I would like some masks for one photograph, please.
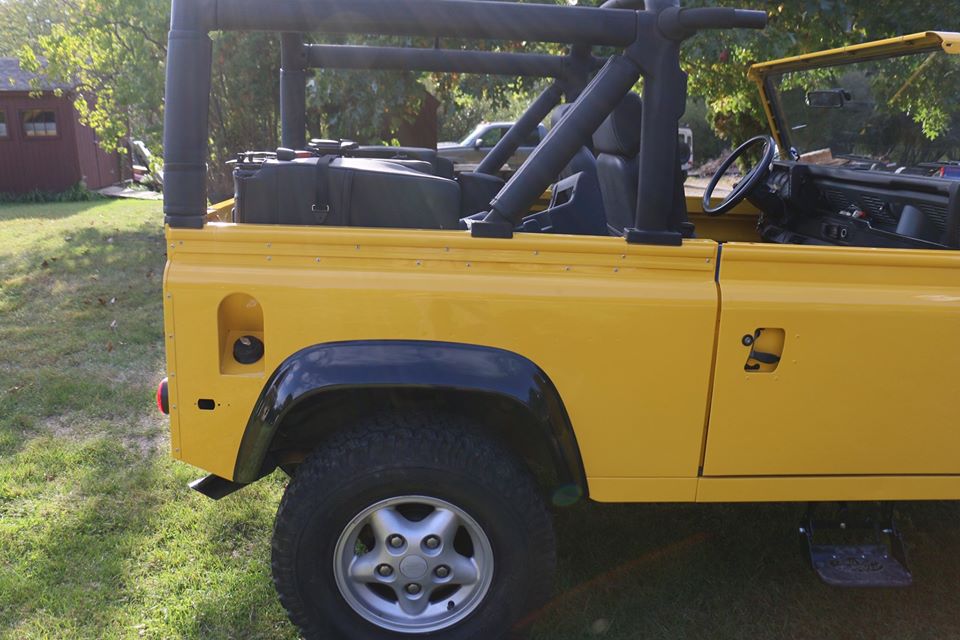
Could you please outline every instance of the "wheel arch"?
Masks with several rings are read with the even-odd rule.
[[[317,344],[293,353],[271,374],[252,411],[239,448],[234,473],[235,483],[250,483],[279,465],[298,461],[325,438],[361,418],[378,412],[430,410],[465,414],[476,420],[488,434],[517,453],[551,493],[555,503],[567,503],[586,495],[587,485],[583,464],[573,427],[558,391],[545,372],[529,359],[510,351],[477,345],[428,341],[355,341]]]

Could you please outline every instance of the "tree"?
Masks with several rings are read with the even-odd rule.
[[[0,56],[5,57],[16,56],[21,46],[26,43],[35,41],[37,37],[48,32],[55,11],[53,5],[45,0],[0,0]]]
[[[39,28],[18,32],[19,54],[26,69],[43,70],[48,77],[76,85],[76,103],[83,122],[93,127],[104,145],[121,147],[126,136],[137,136],[158,152],[161,148],[164,69],[170,0],[0,0],[17,4],[17,12],[56,15]],[[527,80],[483,77],[436,76],[421,73],[324,71],[314,75],[308,86],[308,123],[312,134],[355,139],[370,143],[392,140],[403,121],[415,118],[424,87],[430,87],[447,105],[447,120],[455,120],[459,108],[478,104],[504,110],[533,89]],[[214,47],[210,117],[211,142],[210,155],[211,194],[219,197],[232,189],[226,161],[239,150],[269,148],[277,143],[279,116],[279,40],[276,34],[254,33],[213,34]],[[412,46],[433,46],[433,40],[383,37],[365,42]],[[444,46],[479,46],[490,49],[490,43],[444,42]],[[496,49],[521,50],[518,43],[495,44]],[[325,37],[313,41],[347,42],[351,39]],[[567,0],[530,0],[551,3]]]

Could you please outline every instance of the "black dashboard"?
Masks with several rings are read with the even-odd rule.
[[[778,161],[773,163],[768,179],[756,187],[748,199],[763,212],[759,230],[765,241],[779,243],[939,249],[960,247],[960,181],[938,178],[848,169],[837,167]]]

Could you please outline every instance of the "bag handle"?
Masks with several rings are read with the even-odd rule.
[[[315,201],[311,208],[314,213],[319,214],[319,223],[322,224],[326,219],[331,210],[329,199],[329,183],[327,173],[330,164],[333,160],[335,156],[329,155],[317,157],[315,179]]]

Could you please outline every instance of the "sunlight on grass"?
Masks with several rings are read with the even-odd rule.
[[[164,256],[160,208],[157,203],[98,202],[90,203],[0,207],[0,463],[0,637],[25,638],[258,638],[296,638],[275,598],[269,573],[269,535],[283,480],[271,478],[219,504],[189,491],[185,485],[201,472],[168,459],[167,423],[154,408],[153,392],[163,369],[161,297],[160,293]]]

